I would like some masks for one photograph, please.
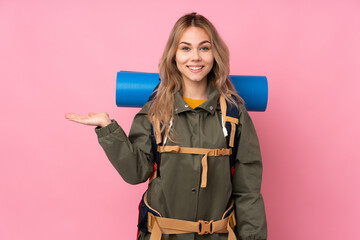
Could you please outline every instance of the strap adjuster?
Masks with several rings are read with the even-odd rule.
[[[213,220],[209,221],[198,220],[199,224],[199,230],[198,234],[201,235],[207,234],[211,234],[215,233],[213,231]]]
[[[229,218],[229,224],[232,229],[234,229],[236,225],[236,220],[235,216],[234,211],[232,211],[228,218]]]
[[[154,215],[150,212],[148,212],[148,216],[147,223],[148,231],[151,232],[153,228],[155,221],[156,220],[155,215]]]

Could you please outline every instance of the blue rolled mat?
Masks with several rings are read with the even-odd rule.
[[[116,95],[116,105],[120,107],[142,107],[148,100],[154,89],[160,81],[159,80],[159,73],[149,73],[137,72],[121,71],[117,72]],[[244,99],[246,108],[249,111],[265,111],[267,106],[268,96],[268,87],[267,78],[264,76],[249,76],[231,75],[229,77],[240,96]]]

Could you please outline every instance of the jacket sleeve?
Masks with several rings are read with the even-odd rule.
[[[153,157],[151,141],[151,128],[150,121],[148,120],[146,112],[142,109],[135,117],[133,121],[129,135],[129,137],[127,137],[123,130],[115,120],[112,120],[112,123],[102,128],[96,126],[95,131],[98,137],[99,142],[111,163],[126,182],[132,184],[137,184],[146,181],[153,171]]]
[[[261,155],[258,138],[252,121],[244,105],[240,104],[238,140],[238,146],[235,165],[235,170],[232,181],[233,183],[233,194],[236,210],[237,230],[242,240],[260,240],[267,239],[267,225],[263,198],[260,192],[262,176],[262,166]]]

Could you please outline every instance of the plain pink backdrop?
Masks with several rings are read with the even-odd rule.
[[[0,188],[0,240],[35,239],[135,239],[138,201],[147,184],[132,186],[125,183],[107,159],[99,144],[93,128],[67,121],[63,116],[67,112],[86,114],[90,111],[106,111],[128,131],[137,109],[117,108],[115,104],[115,80],[117,70],[157,72],[157,65],[172,25],[181,15],[193,11],[203,14],[213,22],[228,45],[231,53],[231,74],[248,75],[267,75],[269,83],[269,102],[267,112],[251,114],[260,139],[264,167],[262,192],[265,200],[270,240],[337,239],[360,239],[359,135],[360,46],[360,1],[211,1],[119,1],[110,0],[100,1],[40,1],[0,0],[0,93],[1,115]]]

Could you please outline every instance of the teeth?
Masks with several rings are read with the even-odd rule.
[[[198,70],[202,68],[203,67],[188,67],[192,70]]]

